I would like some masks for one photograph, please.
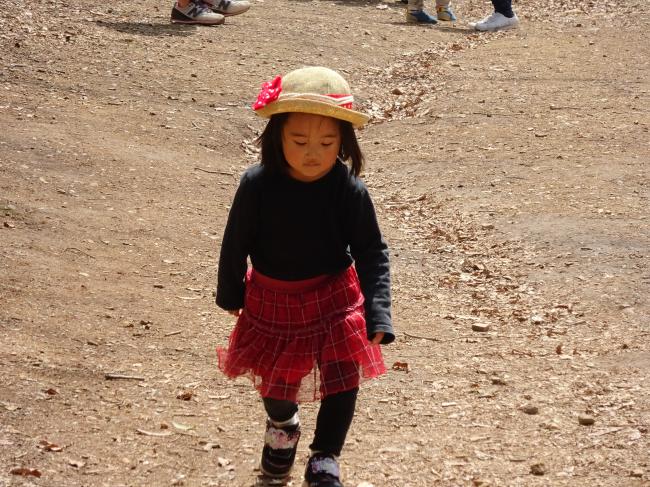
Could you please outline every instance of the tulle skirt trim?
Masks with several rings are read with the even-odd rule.
[[[358,387],[360,383],[386,373],[380,346],[371,344],[367,338],[362,295],[358,278],[353,266],[336,276],[321,276],[303,281],[282,281],[270,278],[252,270],[247,274],[245,306],[230,336],[227,348],[217,348],[219,368],[229,377],[249,376],[263,397],[301,402],[318,400],[329,395]]]

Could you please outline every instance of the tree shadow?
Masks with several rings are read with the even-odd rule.
[[[474,28],[467,25],[458,25],[440,24],[440,23],[436,25],[438,29],[445,32],[460,34],[466,35],[472,33],[478,33]]]
[[[438,24],[420,23],[415,23],[407,22],[403,20],[392,20],[384,23],[387,25],[392,25],[396,27],[401,27],[419,29],[434,29],[438,28]]]
[[[434,29],[449,33],[458,34],[465,36],[469,34],[478,32],[474,28],[462,25],[461,26],[455,25],[441,24],[440,22],[436,24],[420,23],[412,23],[401,20],[393,20],[384,23],[387,25],[392,25],[396,27],[401,27],[417,29]]]
[[[404,8],[407,3],[403,3],[399,0],[334,0],[334,4],[338,6],[359,7],[370,5],[385,5],[389,8]],[[303,3],[310,3],[316,1],[314,0],[294,0],[292,1]],[[316,0],[317,1],[332,3],[332,0]]]
[[[174,36],[181,36],[185,37],[190,35],[195,32],[198,26],[194,25],[163,23],[149,23],[127,22],[117,22],[98,20],[96,23],[101,26],[123,33],[151,37]]]

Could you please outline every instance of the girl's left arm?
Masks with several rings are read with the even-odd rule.
[[[374,344],[381,344],[383,341],[385,334],[384,332],[376,332],[371,341]]]
[[[389,344],[395,339],[392,323],[391,312],[390,270],[388,247],[380,231],[373,203],[367,190],[360,181],[352,199],[352,204],[347,210],[350,217],[348,231],[350,238],[350,250],[355,263],[365,301],[366,320],[368,339],[375,343]]]

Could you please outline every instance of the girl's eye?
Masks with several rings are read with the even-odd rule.
[[[332,143],[330,142],[328,143],[322,143],[321,145],[324,147],[328,147],[332,145]]]
[[[299,146],[305,146],[306,144],[306,142],[298,141],[294,141],[295,144]]]

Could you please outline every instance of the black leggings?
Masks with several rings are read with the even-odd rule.
[[[308,447],[312,450],[336,455],[340,455],[350,426],[354,415],[358,388],[326,396],[321,402],[317,418],[316,428],[313,443]],[[283,422],[289,420],[298,410],[298,405],[292,401],[263,398],[264,407],[270,419],[276,422]]]
[[[494,7],[495,12],[501,13],[503,15],[511,19],[514,15],[512,8],[512,0],[491,0]]]

